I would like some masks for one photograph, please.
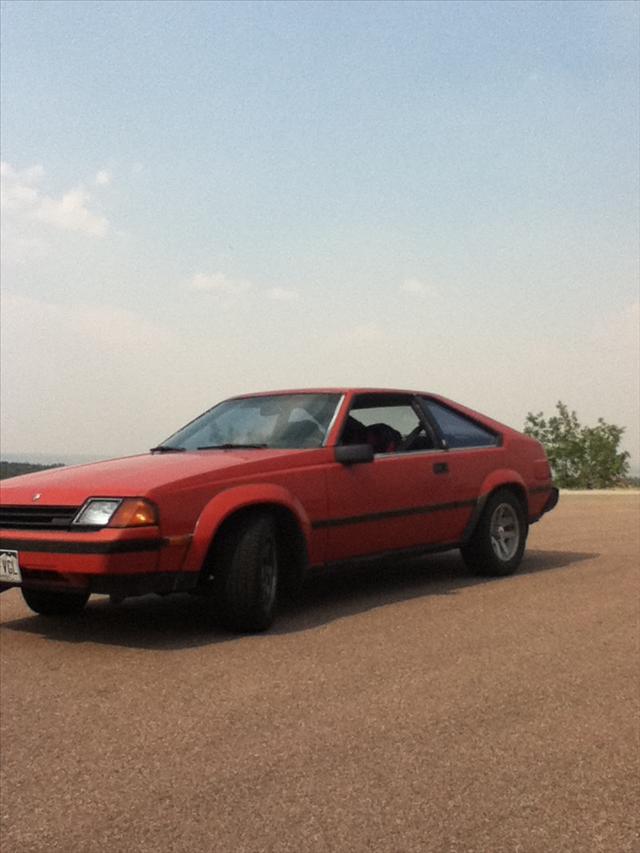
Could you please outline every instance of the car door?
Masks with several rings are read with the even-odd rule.
[[[446,451],[436,437],[432,427],[413,395],[369,392],[355,396],[342,435],[349,429],[352,443],[375,440],[376,436],[386,431],[391,438],[398,434],[401,440],[389,441],[386,447],[378,445],[372,462],[348,465],[331,463],[327,472],[328,498],[328,517],[323,523],[327,530],[327,561],[332,562],[359,557],[447,544],[451,542],[456,525],[455,497],[452,485]]]

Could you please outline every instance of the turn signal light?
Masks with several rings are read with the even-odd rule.
[[[158,524],[158,516],[157,511],[154,505],[147,501],[142,499],[124,499],[112,517],[109,523],[109,527],[127,527],[152,526]]]

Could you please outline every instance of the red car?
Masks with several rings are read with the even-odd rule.
[[[458,548],[473,573],[508,576],[522,560],[529,525],[555,506],[559,498],[543,448],[537,441],[474,411],[434,394],[401,390],[323,389],[265,393],[236,397],[213,407],[146,454],[18,477],[2,482],[0,510],[0,587],[20,585],[26,603],[39,614],[71,614],[83,608],[91,593],[110,594],[115,601],[133,595],[190,591],[207,597],[214,615],[234,630],[260,631],[272,624],[279,592],[299,587],[309,569],[345,562]]]

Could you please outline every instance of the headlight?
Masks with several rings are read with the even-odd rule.
[[[88,526],[106,526],[122,502],[120,499],[107,500],[97,499],[90,499],[84,505],[73,521],[73,525]]]
[[[143,499],[136,498],[118,499],[108,499],[94,498],[86,501],[72,523],[74,526],[91,527],[133,527],[157,525],[158,521],[157,511],[154,505]]]

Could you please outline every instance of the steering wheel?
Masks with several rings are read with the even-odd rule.
[[[425,432],[425,428],[423,424],[418,424],[403,440],[400,444],[398,450],[401,452],[409,451],[416,440],[419,436],[421,432]]]

